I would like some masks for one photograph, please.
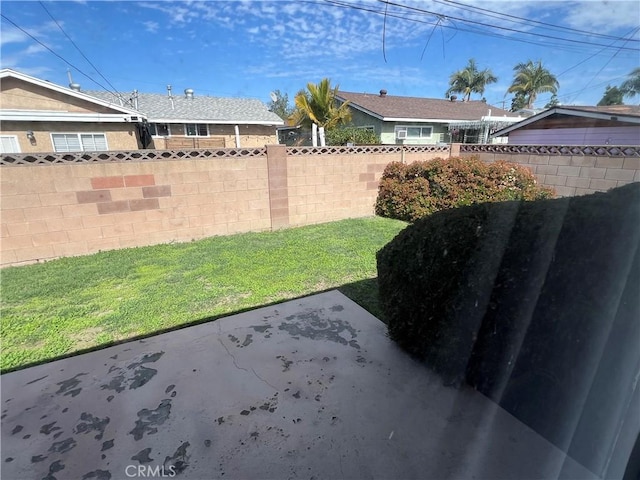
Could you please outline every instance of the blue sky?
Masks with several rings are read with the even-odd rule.
[[[1,68],[11,68],[66,86],[68,69],[85,90],[102,90],[87,75],[108,89],[114,87],[119,91],[165,92],[170,83],[175,93],[192,87],[197,95],[250,97],[269,102],[269,92],[278,89],[291,97],[309,82],[317,82],[325,76],[346,91],[377,93],[383,87],[391,95],[443,98],[451,72],[463,68],[469,58],[475,58],[480,68],[490,68],[500,81],[487,87],[484,96],[492,105],[509,107],[511,95],[504,95],[513,78],[513,65],[530,60],[539,60],[560,79],[559,100],[564,104],[593,105],[602,97],[606,84],[619,85],[633,68],[640,66],[640,1],[551,1],[396,0],[380,1],[371,0],[187,1],[133,1],[123,2],[73,1],[2,1]],[[535,105],[542,108],[550,95],[541,95]],[[55,56],[29,34],[64,59]],[[625,102],[638,104],[639,97]],[[27,32],[15,28],[8,19]]]

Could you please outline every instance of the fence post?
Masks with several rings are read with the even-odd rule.
[[[289,226],[289,207],[287,159],[286,145],[266,145],[267,154],[268,184],[271,226],[272,230]]]
[[[460,150],[461,144],[459,143],[451,143],[450,145],[449,154],[449,158],[455,157],[459,157],[460,155]]]

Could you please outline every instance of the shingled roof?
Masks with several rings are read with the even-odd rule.
[[[417,97],[394,96],[378,94],[358,93],[340,91],[337,96],[339,100],[348,101],[352,107],[384,121],[432,121],[447,122],[465,120],[479,120],[484,116],[495,116],[518,117],[513,113],[480,101],[471,101],[467,102]]]
[[[220,124],[247,124],[270,125],[284,125],[283,120],[274,113],[268,110],[266,105],[257,99],[212,97],[195,95],[191,98],[181,95],[175,95],[170,99],[167,94],[138,93],[137,104],[137,109],[148,117],[149,121],[155,123],[177,123],[196,122]],[[109,92],[88,91],[88,95],[120,105],[121,101],[131,108],[134,103],[130,95],[124,95],[122,99]]]

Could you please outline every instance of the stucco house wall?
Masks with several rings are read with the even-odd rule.
[[[185,131],[184,124],[169,124],[170,137],[156,136],[153,137],[153,148],[158,149],[193,148],[207,148],[224,147],[229,148],[236,147],[236,139],[234,125],[219,125],[209,124],[209,137],[196,137],[186,136]],[[238,127],[240,138],[240,147],[264,147],[265,145],[278,143],[277,131],[274,127],[259,125],[239,125]]]
[[[96,133],[106,135],[108,150],[135,150],[139,148],[134,124],[116,124],[112,123],[94,124],[70,122],[25,122],[7,121],[2,123],[0,134],[4,136],[14,136],[17,140],[21,153],[31,153],[54,152],[51,133]],[[27,131],[33,132],[33,140],[27,139]]]
[[[30,84],[16,78],[7,77],[2,79],[0,83],[0,106],[4,109],[13,109],[47,111],[73,112],[78,113],[100,113],[111,114],[115,112],[107,107],[91,102],[80,99],[36,85]]]

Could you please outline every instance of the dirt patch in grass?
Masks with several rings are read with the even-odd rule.
[[[69,335],[70,340],[73,342],[74,348],[79,350],[82,349],[92,347],[96,345],[96,340],[105,330],[101,327],[90,327],[79,332]]]

